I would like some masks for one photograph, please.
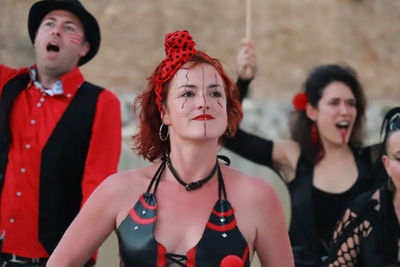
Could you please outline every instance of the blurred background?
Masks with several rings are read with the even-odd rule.
[[[299,89],[308,72],[316,65],[330,63],[346,63],[357,70],[369,101],[366,123],[367,127],[365,143],[369,144],[379,140],[379,126],[386,109],[400,103],[400,0],[334,0],[328,1],[306,0],[251,0],[252,9],[251,22],[251,38],[256,44],[259,70],[251,86],[250,96],[243,102],[244,116],[242,127],[256,134],[273,139],[288,137],[287,115],[292,110],[291,99]],[[225,69],[233,79],[237,78],[235,62],[241,39],[245,38],[246,0],[201,1],[187,0],[156,0],[148,1],[126,0],[80,0],[98,20],[102,33],[102,43],[98,54],[93,60],[81,68],[87,80],[105,87],[116,93],[122,102],[124,141],[119,169],[123,170],[147,165],[148,163],[136,157],[129,147],[129,136],[136,131],[136,118],[131,113],[130,106],[135,95],[146,87],[146,78],[164,57],[164,37],[166,33],[182,29],[189,30],[200,49],[222,60]],[[0,0],[0,63],[13,67],[29,66],[35,63],[33,51],[27,32],[27,16],[30,7],[36,0]],[[265,178],[274,186],[285,210],[286,218],[290,219],[290,204],[285,185],[268,169],[249,162],[222,149],[221,154],[228,154],[232,160],[232,166]],[[116,238],[113,233],[101,247],[97,267],[118,266],[118,251]],[[259,266],[257,259],[251,266]]]

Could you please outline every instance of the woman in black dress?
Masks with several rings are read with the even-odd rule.
[[[370,147],[362,148],[363,124],[366,105],[363,89],[354,70],[349,66],[330,64],[318,66],[310,72],[302,87],[301,92],[297,94],[293,101],[295,109],[292,115],[290,126],[291,130],[292,140],[270,140],[251,134],[239,129],[234,139],[226,139],[225,147],[252,161],[272,168],[281,175],[282,179],[288,186],[291,198],[291,219],[289,232],[296,266],[321,266],[327,263],[328,247],[336,223],[341,217],[348,201],[361,193],[369,190],[375,183],[369,179],[374,160],[373,155],[377,155]],[[246,95],[249,82],[254,75],[256,69],[254,44],[245,41],[238,55],[239,75],[238,85],[242,98]]]
[[[359,266],[366,267],[399,266],[400,262],[399,252],[400,230],[399,220],[400,218],[400,106],[390,110],[385,116],[382,127],[383,136],[382,151],[381,157],[383,165],[378,165],[375,172],[383,181],[383,185],[377,190],[372,191],[359,196],[345,212],[345,215],[339,223],[333,238],[329,262],[331,267],[336,266]]]

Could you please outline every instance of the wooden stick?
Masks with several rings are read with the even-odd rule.
[[[246,37],[247,41],[250,41],[251,39],[251,0],[246,0]],[[249,65],[245,66],[245,72],[247,76],[250,76],[251,74],[251,69]]]
[[[246,38],[249,42],[251,39],[251,0],[246,0]]]

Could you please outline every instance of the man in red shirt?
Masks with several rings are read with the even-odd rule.
[[[0,266],[45,266],[47,259],[52,252],[68,226],[77,214],[81,206],[96,187],[108,176],[117,171],[121,145],[121,113],[119,99],[108,90],[84,81],[79,67],[92,59],[97,53],[100,43],[100,31],[97,21],[83,6],[78,0],[46,0],[37,2],[31,7],[28,20],[29,35],[34,45],[36,64],[29,68],[13,69],[0,64],[0,250]]]

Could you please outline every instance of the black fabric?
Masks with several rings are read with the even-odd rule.
[[[340,264],[334,266],[346,266],[351,265],[357,267],[366,267],[399,266],[400,264],[398,257],[400,233],[400,229],[399,222],[395,213],[393,205],[393,194],[384,186],[378,190],[379,194],[378,200],[374,199],[375,191],[368,192],[357,197],[348,208],[353,215],[350,219],[344,216],[342,220],[338,226],[336,238],[333,239],[330,250],[329,263],[337,262],[340,258]],[[346,254],[343,248],[347,249],[348,245],[357,247],[352,254],[348,254],[345,259],[337,256]],[[369,224],[368,228],[363,227]]]
[[[223,137],[224,147],[240,155],[245,158],[250,160],[256,163],[267,166],[272,168],[272,157],[273,141],[262,138],[238,128],[235,137]],[[239,78],[237,81],[237,85],[240,93],[240,103],[248,95],[249,85],[252,80],[244,80]]]
[[[46,263],[32,264],[34,263],[17,263],[4,261],[0,261],[1,266],[4,267],[45,267],[46,265]]]
[[[26,74],[17,76],[6,83],[3,88],[0,100],[0,193],[4,183],[5,174],[8,161],[8,154],[10,137],[9,120],[9,114],[14,100],[19,93],[24,90],[29,82],[30,78],[28,74]]]
[[[242,79],[239,77],[236,84],[239,90],[240,95],[239,98],[240,102],[242,102],[244,98],[248,96],[249,86],[252,80],[246,80]]]
[[[22,257],[6,253],[0,253],[0,263],[2,267],[5,266],[45,266],[48,260],[48,258],[30,258]]]
[[[49,254],[53,251],[67,228],[79,211],[82,199],[82,190],[81,185],[92,132],[92,128],[98,97],[103,89],[89,83],[85,82],[80,87],[61,118],[43,149],[42,153],[40,177],[39,208],[39,239]]]
[[[117,229],[121,262],[121,266],[127,267],[144,266],[167,266],[172,263],[178,263],[182,266],[186,266],[186,260],[194,261],[192,266],[201,267],[219,266],[224,257],[231,255],[235,255],[241,258],[245,257],[244,267],[250,267],[249,254],[249,248],[245,239],[237,227],[233,210],[229,202],[225,199],[219,199],[215,205],[201,239],[194,248],[190,249],[186,255],[181,255],[168,253],[163,246],[156,241],[153,234],[156,220],[157,203],[155,194],[159,179],[166,165],[162,163],[150,183],[148,191],[142,195],[133,208]],[[220,168],[218,168],[219,190],[219,196],[226,197]],[[166,265],[160,265],[160,261],[164,260],[165,257]],[[149,191],[154,184],[153,193]],[[212,229],[214,225],[216,229]],[[231,228],[229,226],[233,224]]]
[[[291,198],[291,219],[289,232],[296,266],[323,266],[328,258],[328,243],[324,242],[318,234],[315,215],[313,193],[313,180],[314,166],[305,159],[304,155],[301,155],[296,170],[296,177],[288,186]],[[372,168],[372,164],[370,160],[370,155],[367,153],[368,149],[360,151],[353,152],[358,172],[358,177],[356,182],[349,191],[352,193],[347,195],[342,207],[337,208],[343,211],[350,200],[363,192],[368,191],[373,183],[370,174]],[[338,221],[340,216],[333,221]]]
[[[303,155],[301,155],[296,169],[296,177],[288,186],[289,191],[291,198],[291,219],[289,229],[289,236],[291,240],[292,249],[296,266],[317,266],[322,265],[321,253],[320,252],[322,246],[319,240],[316,229],[312,204],[312,189],[313,165],[306,161]]]
[[[39,218],[39,239],[48,253],[51,254],[67,228],[79,211],[82,199],[81,183],[91,135],[91,131],[98,97],[103,89],[84,81],[59,121],[44,148],[42,154],[40,175]],[[3,88],[0,103],[0,135],[1,144],[0,149],[1,171],[0,175],[2,176],[1,187],[3,183],[8,159],[8,152],[10,136],[9,119],[12,104],[19,93],[25,89],[29,81],[29,74],[18,76],[8,82]]]
[[[250,133],[248,133],[239,128],[238,129],[234,137],[224,137],[223,139],[224,147],[240,155],[245,158],[250,160],[256,163],[272,168],[272,155],[273,141],[262,138]],[[244,80],[239,77],[236,84],[239,89],[239,99],[241,103],[245,97],[247,97],[251,80]]]
[[[261,138],[255,135],[246,132],[239,128],[235,136],[231,138],[224,138],[223,141],[226,148],[240,155],[241,156],[254,162],[268,167],[273,168],[272,155],[273,145],[273,141]]]
[[[332,234],[336,225],[337,221],[342,215],[344,211],[344,207],[348,204],[349,199],[363,189],[358,188],[361,186],[361,180],[358,178],[354,185],[346,191],[342,193],[333,193],[325,192],[313,186],[312,198],[313,200],[313,206],[317,230],[317,234],[324,243],[325,244],[329,244],[331,240]]]

